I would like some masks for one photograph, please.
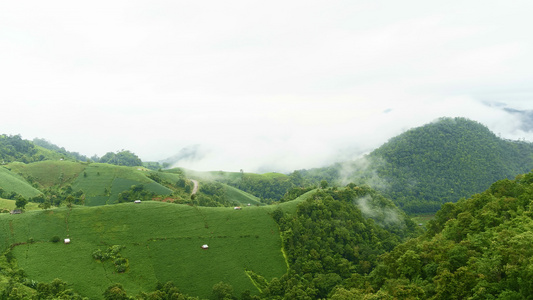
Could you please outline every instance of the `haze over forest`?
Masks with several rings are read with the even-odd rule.
[[[21,134],[24,139],[44,138],[69,150],[89,156],[125,149],[131,150],[144,161],[159,161],[187,150],[197,158],[180,162],[180,166],[197,170],[268,171],[289,172],[296,169],[318,167],[355,158],[376,148],[407,129],[425,124],[441,117],[465,117],[487,125],[489,129],[504,138],[533,141],[531,89],[533,60],[530,55],[533,45],[531,13],[533,6],[528,0],[488,4],[482,1],[448,1],[439,3],[410,0],[401,2],[383,1],[361,3],[350,1],[325,2],[311,1],[271,1],[264,3],[246,1],[168,2],[122,1],[114,2],[94,1],[89,5],[66,1],[0,2],[0,93],[2,115],[0,126],[5,134]]]

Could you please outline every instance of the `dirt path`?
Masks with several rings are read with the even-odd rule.
[[[198,181],[191,179],[191,181],[192,181],[194,185],[191,195],[193,195],[197,193],[199,188],[199,184]]]

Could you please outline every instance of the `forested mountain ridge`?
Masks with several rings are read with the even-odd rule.
[[[398,246],[392,251],[382,256],[377,266],[368,277],[338,290],[337,294],[356,296],[366,294],[365,299],[376,299],[378,295],[385,299],[399,298],[404,299],[531,299],[533,292],[533,201],[533,173],[529,173],[512,180],[505,179],[495,183],[487,190],[468,199],[461,199],[458,203],[446,203],[428,225],[428,231],[423,235]],[[374,292],[368,294],[369,286]]]
[[[366,183],[379,190],[408,213],[436,212],[443,203],[456,201],[487,189],[493,182],[506,178],[513,178],[517,175],[529,172],[533,167],[533,143],[501,139],[480,123],[463,118],[441,118],[435,122],[409,130],[395,137],[363,158],[355,161],[337,164],[332,167],[301,172],[304,177],[313,180],[327,179],[338,183],[349,182]]]
[[[403,134],[394,138],[373,152],[370,156],[375,159],[382,159],[386,162],[378,170],[378,174],[390,184],[389,190],[384,192],[408,211],[414,211],[421,208],[421,200],[438,205],[448,202],[454,202],[463,197],[467,197],[487,189],[493,182],[506,178],[513,178],[517,175],[529,172],[533,167],[533,144],[524,142],[504,140],[498,137],[482,124],[462,118],[446,119],[418,128],[410,130]]]

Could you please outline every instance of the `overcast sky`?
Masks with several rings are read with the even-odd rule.
[[[527,110],[533,109],[533,1],[495,1],[413,1],[250,1],[25,1],[0,1],[0,133],[22,135],[25,139],[44,138],[68,150],[91,156],[124,149],[134,152],[144,161],[164,159],[191,145],[201,145],[205,158],[196,162],[183,162],[182,166],[200,170],[291,171],[295,169],[317,167],[352,158],[378,147],[392,137],[412,127],[423,125],[439,117],[467,117],[484,124],[505,138],[533,140],[533,133],[520,130],[520,119],[500,109],[504,107]]]

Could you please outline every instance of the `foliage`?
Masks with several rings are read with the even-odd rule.
[[[129,263],[128,259],[123,257],[120,252],[124,247],[120,245],[113,245],[108,247],[104,253],[101,249],[95,250],[92,254],[93,259],[103,262],[108,261],[112,261],[112,262],[117,273],[122,273],[126,272],[129,266]]]
[[[392,200],[405,211],[411,213],[421,213],[436,212],[443,203],[456,201],[487,189],[493,182],[530,171],[533,167],[533,144],[520,141],[512,141],[501,139],[480,123],[463,118],[442,118],[435,122],[408,131],[391,139],[386,143],[363,158],[350,162],[341,163],[325,168],[299,171],[304,178],[316,184],[323,180],[340,184],[351,182],[370,185]]]
[[[251,194],[261,199],[261,202],[269,204],[280,200],[292,188],[305,186],[305,182],[298,171],[296,171],[289,175],[274,173],[257,174],[241,172],[237,173],[216,172],[212,172],[208,177],[222,183],[227,184],[243,191]]]
[[[198,297],[191,297],[184,294],[180,292],[179,288],[172,282],[170,281],[164,284],[157,283],[155,291],[150,293],[141,292],[137,297],[137,299],[146,300],[158,299],[181,300],[198,300]]]
[[[25,209],[26,204],[27,206],[28,201],[29,200],[27,200],[22,197],[18,197],[15,203],[16,207],[16,208]]]
[[[78,161],[86,161],[90,159],[88,157],[77,152],[73,152],[67,151],[64,147],[60,147],[50,142],[45,139],[38,138],[34,138],[32,142],[33,142],[33,144],[53,151],[59,153],[64,157],[62,158],[70,159]]]
[[[4,164],[9,162],[16,161],[20,161],[26,163],[34,161],[43,160],[39,157],[35,156],[38,151],[31,142],[22,139],[20,135],[8,135],[2,134],[0,137],[0,163]]]
[[[381,257],[379,266],[369,275],[366,283],[374,289],[395,297],[402,291],[403,296],[438,299],[528,299],[533,293],[533,274],[531,270],[533,253],[533,207],[531,199],[533,199],[533,173],[518,176],[514,181],[506,179],[496,182],[487,190],[468,199],[463,199],[455,204],[449,202],[436,214],[435,219],[429,222],[427,233],[419,238],[410,240]],[[351,288],[361,289],[364,284],[353,284]]]
[[[122,192],[118,194],[118,203],[130,202],[134,202],[136,200],[149,200],[153,198],[156,194],[152,192],[146,190],[143,185],[139,184],[137,185],[132,185],[129,190],[125,191]]]
[[[117,151],[116,153],[112,152],[107,153],[99,159],[99,163],[106,163],[115,165],[126,166],[142,166],[143,164],[139,157],[133,153],[127,150],[123,150],[121,151]]]
[[[213,295],[216,300],[224,300],[229,299],[227,300],[233,299],[233,288],[231,285],[221,281],[213,286],[212,291]]]
[[[122,285],[118,283],[115,283],[107,288],[103,294],[105,300],[133,300],[133,298],[128,296]]]
[[[376,267],[377,256],[393,249],[403,238],[415,233],[416,229],[413,223],[389,201],[367,187],[351,186],[345,189],[329,189],[317,191],[298,205],[295,215],[285,214],[280,210],[274,210],[273,216],[281,228],[284,248],[290,267],[288,273],[280,278],[272,280],[263,292],[265,297],[283,297],[290,299],[300,294],[313,299],[327,297],[334,288],[344,280],[350,279],[353,273],[367,274]],[[366,198],[369,203],[362,204],[357,200]],[[397,214],[394,220],[389,220],[393,211]],[[370,199],[371,194],[375,200]]]

